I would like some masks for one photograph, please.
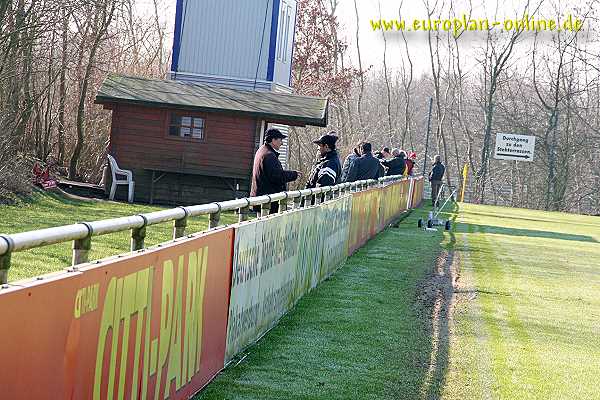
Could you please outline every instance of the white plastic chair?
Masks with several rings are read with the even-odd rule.
[[[134,190],[135,184],[133,180],[133,175],[132,171],[119,168],[115,159],[109,154],[107,154],[111,166],[112,182],[109,197],[110,200],[114,200],[117,185],[128,185],[128,202],[131,203],[133,202],[134,194]],[[117,175],[125,176],[127,179],[117,179]]]

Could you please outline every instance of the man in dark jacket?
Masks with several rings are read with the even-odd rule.
[[[429,180],[431,184],[431,195],[432,205],[434,207],[442,185],[442,181],[445,171],[445,166],[441,162],[441,158],[438,154],[434,158],[434,163],[431,171],[429,175]]]
[[[270,129],[266,131],[264,138],[264,144],[257,150],[254,160],[250,196],[258,196],[277,193],[285,191],[288,182],[295,181],[299,175],[297,171],[288,170],[284,170],[279,160],[279,154],[277,151],[281,147],[283,140],[286,136],[276,129]],[[278,201],[271,203],[271,213],[278,212]]]
[[[314,188],[324,186],[331,186],[340,182],[341,174],[341,165],[338,154],[336,150],[336,142],[338,137],[333,134],[335,132],[330,132],[329,134],[321,136],[320,139],[312,142],[319,146],[319,152],[320,158],[313,166],[307,181],[306,188]]]
[[[372,154],[372,147],[370,143],[366,142],[361,145],[361,156],[353,162],[347,177],[346,182],[351,182],[369,179],[376,179],[384,175],[384,171],[382,166],[376,158]]]
[[[405,160],[404,154],[406,154],[395,147],[392,151],[392,158],[386,160],[382,160],[381,163],[383,166],[387,168],[386,176],[399,175],[403,175],[405,168]]]
[[[362,140],[356,144],[356,145],[353,150],[346,158],[344,162],[342,167],[342,171],[341,182],[345,182],[347,181],[347,177],[353,162],[360,157],[360,148],[362,144]]]

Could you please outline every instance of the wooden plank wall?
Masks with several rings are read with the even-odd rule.
[[[234,199],[236,183],[240,185],[239,197],[247,196],[249,189],[249,182],[255,150],[257,122],[255,118],[224,115],[215,113],[183,113],[205,118],[205,140],[201,142],[183,138],[169,137],[167,133],[171,110],[158,108],[124,105],[112,106],[113,113],[109,151],[116,159],[121,168],[133,170],[136,184],[135,197],[136,201],[149,202],[152,177],[152,170],[156,170],[153,201],[158,204],[198,204],[206,202]],[[117,198],[126,200],[126,186],[118,186]]]

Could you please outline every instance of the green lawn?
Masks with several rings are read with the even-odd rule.
[[[517,209],[463,205],[461,209],[457,236],[456,256],[461,259],[461,277],[458,289],[453,332],[450,349],[450,370],[444,392],[444,398],[545,399],[600,399],[600,218]]]
[[[354,255],[334,276],[305,297],[276,327],[194,399],[545,399],[600,399],[600,218],[594,217],[463,204],[452,232],[424,232],[415,228],[416,219],[425,212],[417,211],[397,228],[387,230]]]
[[[266,337],[242,356],[238,364],[227,369],[194,399],[417,399],[422,392],[435,391],[437,382],[433,379],[424,387],[428,372],[432,343],[428,318],[423,314],[428,310],[427,305],[419,301],[424,291],[418,284],[425,279],[441,248],[442,239],[450,236],[439,231],[434,233],[417,230],[416,221],[421,212],[415,212],[398,227],[390,229],[373,240],[349,259],[342,269],[301,300],[293,311],[286,315]]]
[[[87,221],[92,221],[127,216],[165,209],[160,207],[104,201],[90,201],[74,200],[52,193],[36,191],[31,197],[15,205],[0,205],[0,234],[9,234]],[[60,270],[70,265],[72,253],[72,241],[25,251],[13,253],[9,273],[9,282]],[[93,237],[92,243],[91,260],[128,252],[130,244],[130,230],[106,235]],[[147,228],[146,246],[151,246],[172,239],[173,223],[164,223]],[[189,219],[186,232],[198,232],[206,229],[208,225],[208,215]],[[227,224],[237,221],[237,217],[231,213],[223,213],[220,223]]]

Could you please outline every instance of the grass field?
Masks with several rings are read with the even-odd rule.
[[[10,206],[0,204],[0,234],[9,234],[87,221],[92,221],[127,216],[165,209],[160,207],[104,201],[92,201],[74,200],[52,193],[37,191],[32,197]],[[9,281],[15,281],[63,269],[70,265],[72,253],[72,242],[58,244],[14,253],[11,258],[11,267],[9,271]],[[92,243],[91,260],[128,252],[130,244],[130,231],[116,233],[94,237]],[[146,247],[170,240],[172,237],[173,223],[165,223],[147,227]],[[186,232],[198,232],[206,229],[208,225],[208,215],[189,219]],[[237,218],[231,213],[223,213],[221,223],[226,224],[236,222]]]
[[[417,233],[416,220],[421,213],[415,212],[396,229],[390,229],[360,250],[331,278],[301,300],[293,311],[283,318],[277,327],[247,353],[239,364],[227,369],[195,399],[367,399],[418,398],[422,392],[437,392],[436,382],[432,380],[427,388],[423,386],[428,373],[432,345],[428,318],[422,314],[428,307],[418,301],[422,291],[417,284],[426,278],[428,271],[424,266],[435,265],[444,233]]]
[[[461,209],[457,234],[456,256],[461,260],[461,276],[454,316],[454,326],[449,353],[450,367],[444,394],[444,398],[545,399],[600,399],[600,218],[516,209],[463,205]]]
[[[387,230],[354,255],[333,277],[307,296],[262,340],[225,371],[194,399],[552,399],[600,399],[600,218],[485,206],[462,205],[453,232],[423,232],[415,228],[416,220],[424,211],[416,212],[397,228]]]

